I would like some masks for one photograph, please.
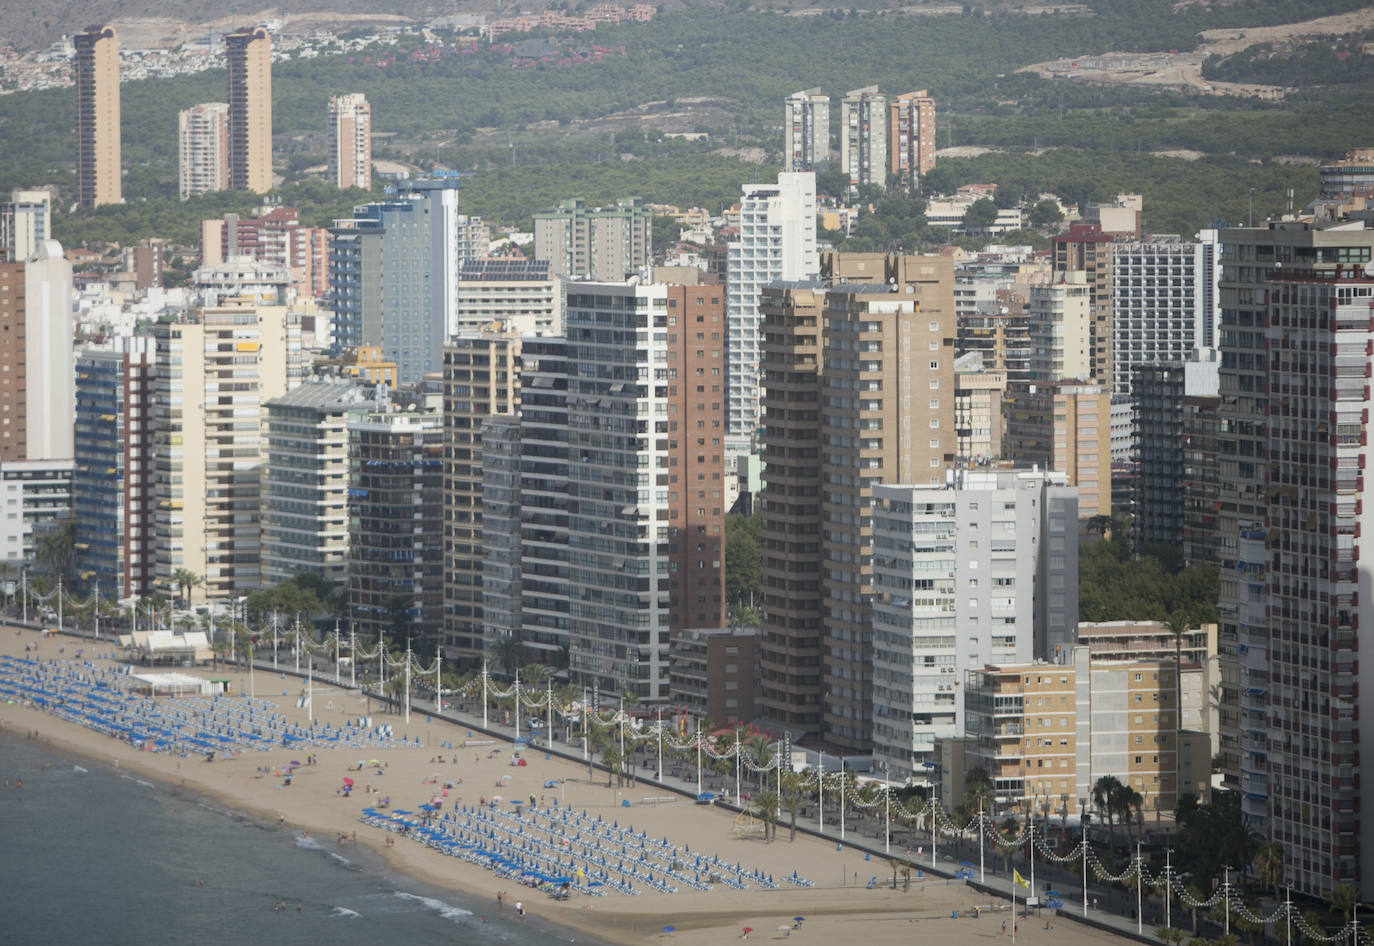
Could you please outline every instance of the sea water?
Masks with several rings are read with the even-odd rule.
[[[309,837],[241,814],[196,794],[116,769],[113,763],[67,758],[13,730],[0,730],[0,944],[92,943],[149,946],[232,943],[345,945],[460,943],[470,946],[547,946],[577,942],[598,946],[592,939],[541,922],[540,906],[560,907],[543,896],[513,884],[510,899],[524,897],[532,916],[521,924],[494,902],[432,887],[397,875],[362,847]]]

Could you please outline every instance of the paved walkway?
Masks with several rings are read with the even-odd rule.
[[[865,855],[868,876],[891,883],[890,857],[911,866],[913,870],[952,880],[962,866],[974,872],[968,885],[989,894],[988,910],[1008,910],[1012,896],[1012,882],[1002,869],[1005,860],[999,852],[985,849],[980,869],[978,846],[966,839],[961,845],[943,835],[936,851],[928,832],[914,834],[906,828],[894,828],[891,846],[883,844],[883,817],[848,814],[842,836],[837,812],[828,811],[823,833],[812,804],[800,811],[795,830],[836,842]],[[1152,930],[1163,923],[1163,905],[1157,901],[1145,903],[1145,921],[1139,924],[1135,918],[1136,896],[1094,881],[1090,872],[1085,909],[1081,869],[1067,870],[1038,858],[1034,870],[1036,892],[1056,889],[1064,902],[1056,915],[1145,942],[1156,943]],[[698,792],[696,767],[663,757],[663,778],[659,781],[657,751],[651,747],[633,755],[635,779],[649,790],[695,798]],[[506,742],[515,739],[514,727],[490,717],[484,727],[481,714],[450,709],[437,712],[433,701],[413,699],[411,705],[412,725],[433,717]],[[542,727],[534,732],[538,749],[588,766],[589,779],[593,770],[606,771],[595,759],[584,760],[582,740],[576,735],[570,743],[555,737],[552,745],[542,744]],[[717,805],[736,812],[747,806],[721,800],[723,792],[733,795],[735,780],[702,768],[701,790],[716,793]],[[255,669],[305,678],[291,663],[254,660]],[[1187,910],[1175,902],[1173,912],[1174,926],[1187,928]],[[60,633],[91,640],[91,632],[68,626]],[[791,830],[790,812],[783,811],[778,826],[780,831]],[[1014,865],[1029,880],[1031,867],[1022,856]],[[332,668],[315,678],[322,684],[333,684]],[[45,625],[8,618],[11,625],[39,628]],[[1016,888],[1016,903],[1024,911],[1025,888]],[[757,789],[744,778],[740,788],[746,794]],[[530,730],[522,725],[521,737],[530,738]],[[370,695],[381,703],[388,702],[373,691]],[[868,878],[855,876],[855,882],[867,884]],[[111,642],[108,632],[101,635],[104,641]],[[1040,917],[1051,911],[1033,911]]]

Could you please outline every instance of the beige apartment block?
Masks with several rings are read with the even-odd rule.
[[[260,486],[264,459],[265,402],[282,396],[301,381],[300,319],[286,307],[233,303],[191,311],[184,320],[154,325],[155,513],[155,580],[164,591],[175,591],[172,573],[184,567],[205,580],[190,592],[195,602],[225,600],[258,588],[260,583]]]
[[[228,69],[229,185],[231,189],[265,193],[272,188],[272,132],[271,37],[263,27],[250,27],[231,32],[225,36]]]
[[[954,371],[955,316],[952,261],[938,257],[834,254],[821,268],[836,283],[773,284],[762,297],[765,485],[762,496],[765,601],[762,700],[765,714],[823,734],[826,743],[846,751],[867,748],[872,736],[872,641],[867,599],[871,592],[872,488],[877,483],[942,484],[956,453]]]
[[[372,166],[371,119],[371,107],[363,93],[351,93],[346,95],[330,97],[328,105],[329,133],[329,179],[339,188],[355,187],[370,191]]]
[[[121,128],[119,49],[117,32],[111,25],[93,26],[74,36],[73,76],[77,95],[77,151],[76,162],[77,200],[84,207],[122,203]]]
[[[1009,391],[1004,406],[1005,432],[1004,457],[1020,465],[1034,465],[1068,474],[1070,484],[1079,487],[1079,515],[1081,519],[1110,515],[1112,507],[1110,436],[1110,392],[1101,385],[1072,382],[1055,382],[1047,384],[1033,384]]]
[[[1093,789],[1101,778],[1111,775],[1140,794],[1141,804],[1132,820],[1174,811],[1180,774],[1186,789],[1204,799],[1210,783],[1210,738],[1207,732],[1177,729],[1174,660],[1111,661],[1093,659],[1087,646],[1078,646],[1067,662],[985,667],[968,673],[965,683],[966,729],[966,766],[986,770],[998,804],[1044,813],[1078,815],[1094,810]],[[1182,766],[1177,752],[1183,747]]]

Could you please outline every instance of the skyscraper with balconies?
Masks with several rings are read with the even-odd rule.
[[[874,85],[850,91],[841,102],[840,145],[840,165],[847,175],[851,187],[868,186],[885,187],[887,178],[887,128],[888,112],[886,96]]]
[[[225,103],[201,103],[179,112],[179,193],[182,200],[196,195],[226,190],[229,186],[229,106]]]
[[[371,106],[362,93],[351,93],[346,95],[330,97],[328,105],[329,131],[329,178],[338,188],[356,187],[370,191],[372,166],[371,147]]]
[[[830,125],[830,98],[818,87],[791,94],[785,100],[784,132],[785,137],[783,173],[824,170],[829,157]]]
[[[1360,814],[1360,760],[1374,752],[1374,730],[1359,723],[1357,692],[1374,684],[1374,672],[1358,661],[1361,603],[1374,593],[1368,567],[1360,562],[1360,538],[1370,507],[1364,468],[1370,400],[1368,375],[1374,281],[1365,274],[1374,246],[1374,231],[1354,220],[1286,221],[1222,231],[1220,408],[1218,524],[1221,580],[1219,646],[1223,662],[1222,737],[1233,731],[1239,770],[1223,773],[1229,785],[1240,789],[1246,828],[1285,846],[1285,876],[1296,891],[1319,897],[1340,882],[1356,883],[1367,897],[1374,891],[1374,875],[1361,868],[1360,850],[1374,846],[1374,820]],[[1237,667],[1232,684],[1226,685],[1228,662]]]
[[[953,274],[948,258],[835,254],[825,265],[835,284],[777,282],[764,291],[764,481],[760,543],[763,556],[762,707],[767,718],[822,737],[826,744],[848,751],[868,751],[872,736],[872,489],[881,482],[942,484],[955,455]]]
[[[818,274],[820,266],[816,243],[816,203],[815,176],[812,172],[780,173],[775,184],[745,184],[741,207],[738,239],[729,244],[726,312],[727,350],[723,367],[727,386],[728,453],[746,452],[760,422],[760,295],[763,287],[778,279],[791,281],[808,279]]]
[[[889,104],[889,115],[887,123],[888,145],[888,173],[890,179],[911,190],[919,189],[921,177],[936,166],[935,102],[924,89],[896,96]]]
[[[231,189],[265,193],[272,188],[272,138],[271,37],[264,27],[247,27],[225,35],[228,71],[229,183]]]
[[[90,27],[74,36],[73,74],[77,97],[77,144],[76,167],[77,201],[84,207],[122,203],[121,131],[119,48],[117,32],[111,25]]]
[[[198,600],[221,600],[259,588],[261,558],[260,533],[262,468],[265,461],[263,402],[282,395],[301,381],[300,317],[283,306],[228,303],[193,310],[180,321],[160,322],[154,326],[153,404],[156,508],[154,526],[157,583],[167,591],[173,590],[172,574],[183,567],[205,579],[193,592]]]

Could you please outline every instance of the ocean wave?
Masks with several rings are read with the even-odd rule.
[[[133,781],[139,785],[149,789],[155,789],[155,785],[151,782],[132,776],[125,774],[120,777],[125,780]]]
[[[360,868],[356,867],[351,860],[335,852],[329,852],[329,857],[343,868],[351,870],[360,870]]]
[[[361,918],[361,914],[353,910],[339,906],[334,906],[332,915],[336,917],[353,919],[354,918]]]
[[[312,850],[325,850],[324,846],[318,839],[305,835],[295,835],[295,843],[297,847]]]
[[[87,769],[79,765],[74,765],[73,770],[78,773],[86,774],[88,771]]]
[[[472,915],[471,911],[456,907],[437,899],[417,895],[402,891],[396,891],[395,895],[402,899],[420,903],[447,919],[458,920]]]

